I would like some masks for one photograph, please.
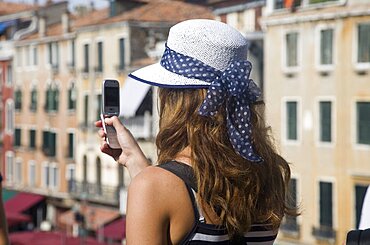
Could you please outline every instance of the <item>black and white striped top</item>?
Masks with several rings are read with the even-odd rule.
[[[190,166],[179,162],[171,161],[158,166],[175,174],[184,181],[188,190],[193,206],[195,217],[195,222],[192,229],[183,240],[180,244],[183,245],[202,245],[206,244],[223,245],[269,245],[273,244],[277,236],[277,230],[272,230],[270,225],[262,224],[252,224],[250,231],[246,232],[243,237],[241,237],[236,241],[231,241],[227,233],[227,229],[214,225],[205,223],[205,220],[201,209],[197,203],[195,197],[196,189],[196,184],[193,171]]]

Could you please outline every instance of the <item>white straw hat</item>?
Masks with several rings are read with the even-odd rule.
[[[218,21],[202,19],[194,19],[181,22],[171,27],[166,45],[166,47],[178,54],[193,58],[213,68],[218,71],[223,72],[229,65],[232,61],[239,60],[245,60],[247,57],[248,42],[237,30],[228,25]],[[211,83],[211,81],[206,81],[202,78],[188,77],[172,71],[159,62],[145,67],[133,72],[129,76],[134,79],[151,85],[171,88],[207,88]],[[195,60],[189,59],[180,64],[182,67],[191,69],[190,65]]]

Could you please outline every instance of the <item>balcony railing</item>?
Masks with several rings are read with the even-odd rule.
[[[126,127],[128,128],[135,138],[140,139],[147,139],[151,137],[152,137],[152,116],[148,113],[147,113],[143,116],[138,116],[126,119],[123,119],[124,122]]]
[[[312,230],[312,235],[315,237],[319,240],[335,240],[336,236],[336,232],[332,227],[326,226],[321,226],[319,227],[313,227]]]
[[[77,198],[84,196],[85,197],[89,200],[98,201],[107,203],[118,204],[119,196],[119,192],[122,187],[116,186],[117,187],[112,186],[108,186],[95,183],[81,182],[73,180],[69,180],[68,183],[68,189],[69,193]]]

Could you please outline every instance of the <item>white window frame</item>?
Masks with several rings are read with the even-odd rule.
[[[337,38],[337,34],[338,32],[335,24],[333,23],[329,23],[331,24],[321,24],[317,26],[316,25],[315,32],[315,61],[316,69],[321,72],[329,71],[333,71],[335,67],[336,63],[337,50],[336,49],[337,47],[336,42]],[[332,64],[321,64],[321,31],[327,30],[331,30],[329,29],[333,30],[332,54]]]
[[[23,60],[25,61],[24,67],[28,69],[31,67],[32,56],[31,53],[31,45],[27,45],[23,47],[24,50],[23,54],[24,56]]]
[[[37,172],[36,161],[34,160],[29,160],[28,165],[28,184],[30,187],[34,187],[36,186]],[[32,168],[34,168],[34,175],[32,178]]]
[[[76,67],[76,39],[70,39],[69,41],[68,39],[67,46],[68,51],[67,60],[67,64],[68,66],[72,65],[73,58],[72,45],[73,40],[74,42],[74,64]]]
[[[14,63],[8,62],[6,68],[6,70],[5,75],[6,73],[5,80],[5,85],[8,87],[12,87],[13,85],[13,80],[14,78],[13,73],[14,69],[13,64]],[[9,67],[10,67],[11,71],[9,72]],[[12,75],[9,76],[9,73]],[[10,77],[11,79],[8,78]]]
[[[43,162],[42,165],[41,175],[42,177],[41,186],[45,188],[48,188],[50,184],[50,170],[49,163],[47,162]],[[46,183],[46,178],[45,173],[47,173],[49,178],[49,183]],[[45,168],[47,168],[47,171],[45,171]]]
[[[14,176],[15,160],[14,152],[12,151],[7,151],[5,154],[5,167],[6,177],[6,181],[11,184],[14,180]],[[8,160],[11,159],[11,161]]]
[[[46,52],[45,51],[46,57],[46,61],[45,63],[47,68],[52,68],[52,65],[55,64],[59,66],[60,69],[60,56],[61,54],[60,45],[58,41],[51,41],[53,42],[48,42],[45,44]],[[53,45],[52,46],[51,51],[52,52],[51,57],[51,63],[49,59],[50,55],[49,44]],[[56,51],[59,49],[59,52]],[[56,48],[58,45],[58,49]]]
[[[36,68],[38,66],[39,62],[39,56],[38,51],[39,49],[37,45],[36,44],[32,44],[31,46],[30,44],[30,48],[31,56],[30,65],[32,68]],[[36,64],[35,64],[34,60],[35,62],[35,56],[37,60]]]
[[[60,185],[60,169],[57,163],[53,162],[50,164],[49,165],[49,173],[50,179],[49,188],[53,190],[58,190]],[[54,170],[56,170],[56,174],[58,174],[55,176]]]
[[[23,159],[19,157],[16,157],[14,165],[14,183],[17,185],[21,185],[23,181]]]
[[[336,139],[337,125],[337,119],[336,114],[337,116],[336,105],[336,97],[334,96],[319,96],[315,98],[315,121],[317,126],[315,130],[314,129],[315,134],[315,138],[316,146],[321,147],[326,147],[333,148],[335,147],[337,138]],[[326,101],[331,102],[331,125],[332,123],[331,132],[331,142],[325,142],[321,141],[320,137],[321,131],[321,125],[320,120],[321,122],[320,113],[320,102],[324,102]]]
[[[337,185],[335,177],[331,176],[318,176],[316,179],[315,184],[316,182],[315,191],[315,196],[314,194],[316,200],[314,203],[316,211],[317,216],[313,218],[315,219],[315,225],[316,227],[320,227],[320,182],[327,182],[332,184],[332,195],[333,193],[332,199],[333,207],[332,205],[333,211],[332,215],[333,221],[332,219],[333,224],[332,229],[337,231],[338,227],[338,201]]]
[[[16,67],[17,69],[21,69],[23,66],[23,52],[22,47],[18,46],[16,49],[16,57],[15,55],[16,61]]]
[[[117,35],[116,34],[116,40],[114,45],[117,47],[116,66],[116,71],[117,71],[120,64],[120,52],[119,41],[121,38],[124,39],[124,48],[125,46],[124,53],[124,63],[126,68],[129,64],[130,56],[131,49],[130,51],[130,45],[128,31],[126,30],[127,33],[121,33]],[[125,24],[125,29],[127,29],[127,27]]]
[[[80,56],[81,61],[81,65],[80,70],[83,71],[84,71],[85,67],[85,51],[84,47],[87,43],[88,46],[89,60],[89,65],[87,73],[83,72],[81,73],[86,74],[87,74],[91,72],[91,68],[94,68],[95,62],[94,63],[95,58],[92,51],[92,40],[90,39],[86,39],[82,41],[80,45],[81,45],[81,55],[76,55],[76,58]],[[79,48],[75,49],[78,50],[78,49]],[[85,76],[86,78],[86,75]]]
[[[300,145],[302,142],[302,123],[303,119],[302,108],[302,98],[297,96],[285,96],[287,97],[282,97],[281,113],[282,117],[281,130],[282,133],[281,138],[284,145]],[[297,140],[295,140],[287,139],[287,102],[296,102],[297,104]]]
[[[290,74],[297,73],[301,71],[302,65],[302,32],[298,29],[292,29],[290,30],[284,30],[282,33],[282,49],[281,47],[282,52],[283,52],[281,56],[282,61],[282,71],[285,73]],[[291,34],[289,33],[296,33],[298,34],[297,47],[297,66],[291,67],[287,66],[287,45],[286,38],[287,34]]]
[[[353,27],[353,42],[354,42],[352,46],[353,48],[353,55],[352,57],[354,68],[357,71],[362,71],[369,70],[370,68],[370,61],[366,63],[360,63],[357,61],[358,55],[357,57],[358,49],[358,26],[361,24],[369,24],[370,26],[370,21],[358,21],[354,23]]]
[[[78,94],[77,88],[77,84],[76,79],[71,79],[68,84],[67,93],[67,110],[69,114],[72,113],[76,112],[77,108],[77,102],[78,104],[77,97],[77,92]],[[74,98],[75,96],[75,98],[74,102],[75,100],[76,105],[75,109],[70,109],[69,106],[69,93],[68,91],[73,87],[74,87],[75,93]],[[76,67],[76,64],[75,65]]]
[[[355,150],[363,150],[367,151],[370,150],[370,145],[362,144],[358,143],[357,140],[357,134],[358,130],[357,125],[357,102],[370,102],[370,96],[366,96],[368,97],[357,97],[353,98],[352,107],[352,112],[351,114],[352,120],[351,126],[352,144]]]
[[[15,112],[14,103],[13,99],[7,99],[6,103],[5,104],[5,133],[8,134],[12,135],[14,133],[15,125]]]
[[[102,72],[104,72],[105,56],[104,58],[106,51],[105,53],[104,48],[106,45],[105,38],[102,36],[100,36],[96,38],[94,42],[94,57],[93,61],[94,65],[94,71],[95,73],[95,68],[97,68],[99,64],[98,59],[99,58],[98,53],[98,43],[102,42]]]
[[[291,178],[292,178],[296,179],[297,183],[296,188],[297,186],[297,191],[296,195],[297,206],[300,207],[302,202],[303,202],[302,191],[302,178],[300,174],[296,173],[292,173]],[[297,223],[299,227],[302,223],[302,215],[299,215],[297,218]]]

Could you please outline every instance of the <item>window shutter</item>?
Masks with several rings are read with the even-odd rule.
[[[320,140],[324,142],[331,142],[331,122],[332,124],[331,115],[332,114],[331,107],[331,102],[329,101],[323,101],[321,102],[320,103],[320,127],[321,125],[320,132]]]
[[[119,69],[122,70],[125,68],[125,40],[124,38],[120,38],[119,41]]]
[[[370,41],[369,43],[370,37],[370,24],[366,23],[367,24],[359,24],[358,27],[358,62],[361,63],[366,63],[370,62]]]
[[[288,132],[287,138],[291,140],[296,140],[297,138],[297,102],[287,102],[287,118],[288,122],[287,127],[287,134]]]
[[[328,227],[332,227],[332,183],[326,182],[320,182],[320,225],[323,226]]]
[[[370,145],[370,102],[357,102],[357,142],[361,144],[365,144]]]

